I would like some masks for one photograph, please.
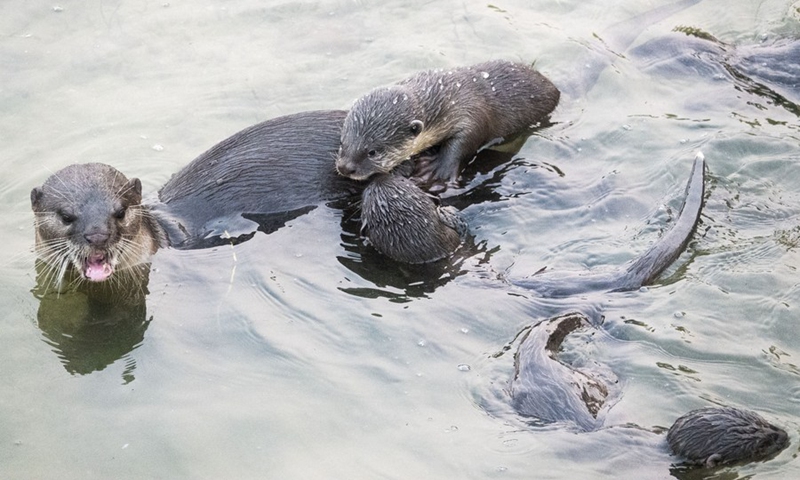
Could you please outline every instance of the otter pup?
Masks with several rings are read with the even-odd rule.
[[[112,166],[96,163],[71,165],[53,174],[43,185],[32,190],[31,201],[35,217],[35,250],[49,268],[43,273],[59,291],[66,275],[75,275],[81,279],[96,282],[107,280],[116,272],[147,262],[151,255],[167,241],[163,232],[146,207],[141,204],[142,194],[141,182],[135,178],[130,180]]]
[[[437,160],[415,173],[415,180],[422,184],[451,184],[457,179],[461,162],[470,160],[482,147],[507,141],[540,123],[558,104],[560,92],[545,76],[528,66],[506,61],[492,61],[476,65],[445,70],[432,70],[419,73],[394,85],[375,89],[356,101],[345,119],[341,136],[341,145],[336,161],[336,169],[340,174],[356,180],[364,180],[376,173],[387,173],[404,161],[434,146],[441,146]]]
[[[710,467],[747,460],[753,461],[767,459],[773,456],[788,446],[789,442],[787,433],[782,429],[771,424],[756,413],[728,407],[720,408],[708,407],[691,411],[677,419],[670,428],[667,434],[667,441],[673,453],[683,458],[686,463]]]
[[[362,198],[362,231],[377,250],[395,260],[407,263],[427,263],[442,259],[453,252],[459,245],[467,230],[467,225],[454,208],[437,205],[433,197],[423,191],[407,178],[394,174],[381,174],[376,176],[365,189]]]

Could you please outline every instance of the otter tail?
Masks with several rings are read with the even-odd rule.
[[[619,291],[635,289],[651,283],[670,265],[675,261],[688,244],[694,232],[700,216],[704,195],[704,186],[705,162],[703,153],[699,151],[695,158],[689,181],[686,188],[685,199],[677,220],[671,229],[666,233],[646,252],[628,266],[618,288],[614,289]]]
[[[686,196],[678,218],[672,228],[657,241],[649,250],[626,266],[612,271],[583,273],[550,271],[544,269],[525,279],[511,281],[515,285],[535,291],[545,297],[562,297],[594,291],[624,291],[633,290],[653,282],[682,252],[690,240],[700,216],[704,196],[705,162],[703,154],[699,152],[695,158],[691,175],[686,188]]]

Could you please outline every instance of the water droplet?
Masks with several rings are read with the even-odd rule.
[[[469,329],[465,327],[460,329],[461,333],[465,334],[469,333]]]
[[[425,347],[427,344],[425,340],[419,340],[417,343],[417,345],[421,347]]]
[[[457,367],[459,371],[464,371],[462,372],[470,371],[471,369],[471,367],[467,364],[459,364]]]
[[[159,152],[164,150],[164,148],[163,146],[159,144],[156,144],[151,147],[154,151],[158,151]]]

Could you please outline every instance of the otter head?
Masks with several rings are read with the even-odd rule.
[[[387,173],[398,165],[423,149],[418,147],[415,141],[424,128],[424,124],[417,113],[416,99],[409,90],[401,86],[391,86],[374,90],[356,101],[344,120],[341,138],[341,144],[336,161],[336,169],[339,174],[357,180],[363,180],[375,173]]]
[[[109,279],[115,271],[142,263],[155,251],[154,234],[142,235],[142,229],[147,227],[146,211],[141,205],[141,182],[136,178],[128,180],[122,173],[107,165],[95,163],[70,165],[49,177],[41,187],[34,188],[31,193],[32,208],[35,214],[36,246],[37,255],[50,269],[49,280],[60,286],[65,275],[70,271],[86,281],[98,282]]]

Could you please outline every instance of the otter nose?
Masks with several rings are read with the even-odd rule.
[[[353,165],[346,162],[336,162],[336,168],[338,173],[343,176],[349,177],[355,173],[356,169]]]
[[[104,246],[109,238],[109,233],[95,232],[97,233],[85,234],[84,237],[89,244],[93,246]]]

